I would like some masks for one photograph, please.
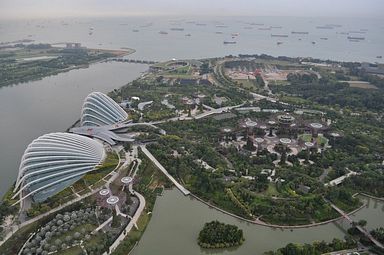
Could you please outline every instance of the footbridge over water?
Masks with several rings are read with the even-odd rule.
[[[356,228],[363,234],[373,242],[374,244],[382,249],[384,249],[384,245],[382,244],[369,233],[370,232],[361,226],[357,225],[356,224]],[[354,222],[350,216],[346,213],[331,202],[330,201],[325,199],[325,201],[329,203],[331,207],[337,211],[340,215],[341,214],[352,226]]]

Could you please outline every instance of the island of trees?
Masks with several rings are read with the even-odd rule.
[[[198,239],[198,243],[201,247],[206,248],[225,248],[237,246],[241,245],[244,242],[243,231],[236,226],[235,225],[225,224],[218,221],[211,221],[213,222],[206,223],[201,231],[200,231]]]

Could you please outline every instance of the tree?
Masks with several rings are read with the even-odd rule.
[[[367,221],[363,219],[361,220],[359,220],[357,224],[362,227],[365,227],[367,223]]]
[[[203,228],[200,232],[198,238],[198,242],[201,247],[206,248],[221,248],[241,245],[244,240],[243,231],[236,226],[227,224],[221,223],[217,221],[213,221],[205,224]]]

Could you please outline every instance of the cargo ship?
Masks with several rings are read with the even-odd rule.
[[[235,44],[238,42],[234,41],[224,41],[223,44]]]
[[[184,31],[184,28],[170,28],[171,31]]]
[[[334,29],[334,27],[330,26],[318,26],[315,28],[320,29]]]
[[[304,35],[309,34],[309,32],[303,31],[292,31],[291,34],[299,34],[303,35],[306,34]]]
[[[271,34],[271,37],[288,37],[288,35],[282,34]]]
[[[348,36],[347,39],[352,40],[365,40],[365,37],[358,37],[352,36]]]

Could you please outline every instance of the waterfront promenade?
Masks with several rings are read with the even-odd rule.
[[[305,228],[314,227],[327,224],[343,219],[343,216],[325,221],[314,223],[307,224],[303,225],[282,225],[270,224],[262,221],[258,219],[253,220],[242,217],[227,211],[217,206],[213,205],[197,196],[192,193],[184,187],[171,176],[168,172],[157,160],[148,150],[144,145],[140,145],[141,150],[142,148],[143,153],[147,155],[147,156],[175,185],[184,195],[189,195],[194,198],[212,208],[225,214],[243,221],[257,225],[274,228],[287,229],[300,229]],[[345,215],[349,215],[354,213],[366,206],[364,203],[363,205]]]

